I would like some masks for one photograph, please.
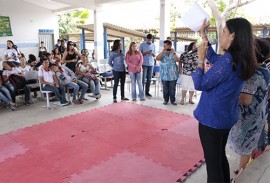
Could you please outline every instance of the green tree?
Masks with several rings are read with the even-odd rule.
[[[65,34],[72,33],[78,32],[78,29],[75,27],[79,24],[85,24],[86,20],[89,19],[90,15],[90,12],[87,10],[76,10],[72,12],[68,12],[63,14],[59,14],[58,17],[59,30],[60,38],[66,38]]]
[[[176,27],[176,20],[180,18],[181,17],[180,12],[173,2],[171,2],[170,5],[170,30],[174,32]]]

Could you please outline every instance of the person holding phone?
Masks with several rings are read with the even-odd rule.
[[[177,105],[175,97],[176,84],[178,77],[179,73],[178,71],[178,67],[176,63],[180,61],[179,57],[177,55],[172,47],[172,42],[169,40],[165,40],[164,43],[164,48],[162,52],[156,57],[157,60],[161,62],[160,67],[160,76],[163,86],[163,96],[164,100],[163,104],[166,105],[168,104],[170,98],[170,100],[171,104],[176,105]]]
[[[142,64],[143,69],[143,73],[142,82],[143,88],[145,91],[145,96],[149,97],[153,97],[152,96],[149,92],[150,92],[150,88],[151,80],[153,73],[154,64],[155,60],[154,59],[156,55],[155,54],[155,46],[152,42],[153,37],[152,34],[148,34],[145,42],[141,43],[139,50],[142,53],[143,57],[143,66]],[[146,81],[146,86],[145,83],[145,79]]]

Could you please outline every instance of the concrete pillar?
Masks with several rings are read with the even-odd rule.
[[[80,47],[81,51],[83,49],[85,49],[85,31],[86,30],[82,29],[82,33],[80,39]]]
[[[174,49],[176,53],[177,51],[177,32],[174,32]]]
[[[266,38],[268,34],[268,30],[269,31],[267,27],[264,27],[262,31],[263,38]]]
[[[170,37],[170,17],[169,4],[169,0],[160,0],[160,38],[159,47],[159,51],[162,51],[163,49],[163,42],[168,38],[166,37]]]
[[[125,38],[123,37],[121,38],[122,44],[122,52],[125,56]]]
[[[94,41],[95,53],[95,57],[97,60],[104,59],[104,43],[103,26],[103,20],[102,5],[98,5],[94,11]]]
[[[108,52],[107,45],[107,39],[108,41],[107,37],[108,39],[107,29],[108,28],[104,27],[104,58],[107,59]]]

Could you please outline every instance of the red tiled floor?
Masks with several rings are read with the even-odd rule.
[[[147,140],[137,145],[130,148],[131,151],[137,154],[153,161],[169,167],[176,171],[179,170],[183,172],[187,171],[198,161],[203,158],[201,146],[199,140],[196,140],[187,136],[179,135],[174,133],[168,132],[164,132],[161,134],[156,136],[149,140]]]
[[[0,145],[4,147],[0,151],[0,181],[15,183],[48,182],[57,183],[70,180],[79,183],[83,182],[88,183],[88,179],[94,183],[111,182],[123,183],[130,182],[132,183],[174,182],[202,158],[202,152],[197,133],[197,127],[194,119],[190,117],[149,107],[142,106],[129,103],[118,103],[78,114],[65,117],[16,131],[0,136]]]
[[[174,183],[179,177],[179,172],[174,171],[161,165],[148,160],[126,151],[123,152],[96,166],[91,169],[86,170],[77,175],[73,175],[70,180],[65,181],[71,183],[109,183],[107,182],[114,183],[170,183]]]
[[[24,147],[20,144],[16,142],[9,137],[5,135],[1,135],[0,138],[0,162],[4,161],[8,158],[11,158],[15,156],[20,154],[24,154],[27,150],[28,149]]]

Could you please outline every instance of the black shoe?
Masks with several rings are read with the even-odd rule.
[[[29,101],[25,101],[25,103],[24,104],[28,106],[32,103]]]
[[[117,99],[113,99],[113,102],[116,103],[117,103]]]
[[[122,97],[121,100],[126,101],[130,100],[129,99],[125,97]]]
[[[165,101],[164,100],[163,104],[166,105],[169,103]]]
[[[153,97],[152,96],[150,93],[146,93],[145,96],[149,97]]]
[[[177,105],[177,103],[175,102],[170,103],[173,105]]]

